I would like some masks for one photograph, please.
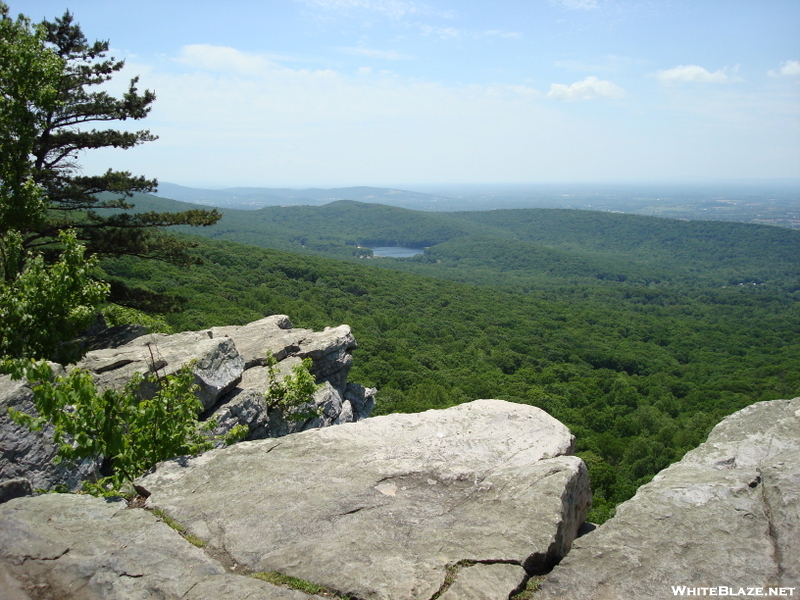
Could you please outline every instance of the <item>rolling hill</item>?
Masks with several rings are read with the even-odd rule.
[[[250,211],[223,209],[224,218],[214,227],[184,230],[210,238],[299,253],[349,260],[364,260],[370,253],[364,247],[387,246],[427,247],[425,254],[411,259],[375,259],[376,265],[464,282],[521,289],[575,283],[657,288],[681,286],[696,288],[744,285],[767,286],[789,293],[800,291],[800,231],[761,225],[719,221],[688,221],[615,213],[562,209],[517,209],[442,213],[418,211],[383,205],[341,200],[320,206],[269,207]],[[196,205],[139,194],[134,199],[136,210],[185,210]]]

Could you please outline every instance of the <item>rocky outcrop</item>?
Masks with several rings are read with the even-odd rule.
[[[415,415],[393,415],[272,439],[253,441],[161,464],[137,482],[149,510],[97,498],[56,494],[12,499],[0,506],[0,591],[10,598],[168,599],[247,598],[307,600],[316,596],[271,585],[247,576],[272,570],[325,586],[325,598],[347,595],[362,600],[460,600],[505,600],[532,575],[550,571],[533,597],[537,600],[649,600],[691,596],[794,596],[800,584],[800,399],[757,403],[724,419],[701,445],[642,487],[632,499],[618,507],[616,517],[575,541],[590,501],[585,464],[571,455],[574,440],[565,427],[536,408],[489,399]],[[263,360],[254,341],[243,360],[248,370],[214,410],[227,410],[227,421],[253,423],[258,437],[278,435],[296,425],[263,412]],[[314,404],[331,423],[344,422],[369,405],[369,396],[356,386],[334,387],[335,376],[322,387]],[[280,330],[273,339],[284,359],[283,372],[299,360],[305,339],[274,320],[256,327]],[[30,492],[27,480],[15,479],[0,485],[0,496],[13,497]],[[178,528],[208,543],[202,550],[161,522],[167,515],[181,524]],[[26,395],[20,383],[0,398],[17,406]],[[231,331],[216,337],[235,340]],[[346,339],[339,331],[330,337]]]
[[[254,578],[232,574],[200,548],[191,544],[154,514],[140,509],[128,509],[123,500],[108,500],[83,495],[47,494],[37,497],[16,499],[0,506],[0,597],[24,600],[44,598],[66,600],[217,600],[229,598],[247,600],[323,600],[319,597],[277,587]]]
[[[170,335],[152,334],[140,336],[124,344],[88,352],[82,360],[72,367],[90,371],[100,389],[121,389],[134,374],[149,375],[156,372],[161,376],[172,374],[191,362],[204,412],[202,419],[216,419],[217,426],[213,433],[222,437],[237,425],[248,427],[247,439],[274,437],[301,430],[360,420],[368,416],[374,405],[374,390],[347,382],[355,341],[347,324],[320,332],[294,328],[286,315],[274,315],[243,326],[222,327]],[[49,489],[64,486],[74,490],[95,471],[96,462],[86,461],[79,465],[52,465],[57,450],[52,441],[52,431],[32,432],[13,423],[7,416],[7,407],[30,413],[34,412],[30,387],[22,382],[13,382],[6,376],[0,376],[0,481],[20,477],[28,478],[34,488]],[[279,360],[278,371],[281,377],[288,374],[292,366],[308,356],[312,361],[312,372],[322,386],[309,406],[299,412],[313,415],[303,419],[289,419],[278,410],[270,410],[264,392],[270,384],[266,364],[271,353]],[[142,393],[149,393],[145,382]]]
[[[481,400],[440,411],[370,418],[360,423],[305,432],[275,440],[242,443],[192,459],[164,462],[137,483],[149,492],[148,506],[165,511],[214,548],[223,549],[234,563],[254,571],[275,571],[305,579],[359,598],[393,600],[428,599],[443,587],[448,568],[464,561],[517,568],[494,569],[507,584],[505,598],[529,575],[548,568],[568,551],[590,504],[586,467],[580,459],[569,455],[574,441],[567,428],[537,408],[493,400]],[[470,566],[461,585],[469,587]]]
[[[123,346],[89,352],[74,366],[89,371],[100,389],[121,389],[135,374],[148,375],[157,373],[161,376],[172,375],[189,363],[195,363],[192,369],[199,389],[197,395],[205,409],[212,408],[224,394],[232,389],[241,379],[245,364],[232,339],[228,337],[213,338],[206,332],[184,332],[176,335],[150,334],[137,338]]]
[[[662,599],[685,595],[748,595],[748,589],[762,588],[760,595],[789,595],[789,588],[794,588],[793,596],[800,593],[800,477],[797,466],[800,462],[800,398],[756,403],[726,418],[713,429],[706,442],[657,475],[649,484],[642,486],[631,500],[619,506],[615,517],[577,541],[568,557],[549,575],[536,596],[537,600],[592,600]]]
[[[275,598],[301,600],[309,594],[275,587],[240,574],[275,571],[322,585],[331,592],[362,599],[427,600],[439,592],[444,599],[505,599],[528,578],[567,552],[589,505],[588,477],[583,461],[570,455],[574,441],[567,428],[537,408],[494,400],[481,400],[449,409],[410,415],[393,415],[267,440],[245,442],[196,457],[164,462],[137,483],[150,494],[146,506],[163,512],[124,508],[124,504],[85,496],[55,495],[16,499],[0,506],[0,569],[19,590],[44,589],[54,597],[69,599]],[[160,522],[156,514],[168,515],[207,544],[201,551]]]

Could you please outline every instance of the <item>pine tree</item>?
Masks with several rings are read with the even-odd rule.
[[[164,228],[177,225],[206,226],[215,224],[221,216],[217,210],[191,210],[179,213],[129,212],[133,205],[128,201],[134,192],[154,192],[158,181],[122,171],[107,170],[103,175],[82,175],[77,161],[81,152],[101,148],[131,148],[158,138],[147,130],[123,131],[112,128],[89,129],[86,125],[144,119],[150,111],[156,95],[149,90],[139,93],[138,78],[132,79],[126,93],[118,98],[95,88],[113,78],[124,67],[124,62],[107,56],[109,41],[88,42],[69,10],[62,17],[43,22],[46,44],[63,62],[56,103],[37,117],[40,126],[32,154],[32,177],[43,189],[49,205],[48,217],[43,224],[24,232],[24,248],[29,249],[39,248],[47,252],[58,245],[58,232],[72,228],[89,253],[99,256],[132,256],[157,259],[185,265],[196,262],[187,251],[193,244],[166,232]]]
[[[0,1],[0,281],[12,281],[23,268],[22,254],[18,247],[17,232],[40,226],[46,210],[46,203],[42,190],[33,180],[30,158],[41,126],[36,117],[55,106],[61,64],[57,57],[44,48],[42,29],[33,27],[28,19],[22,16],[15,20],[9,17],[7,6]]]
[[[55,109],[63,62],[45,46],[43,27],[35,27],[23,16],[11,20],[6,5],[0,1],[0,355],[50,357],[58,350],[64,357],[73,358],[78,348],[61,345],[72,338],[91,321],[97,308],[106,298],[109,286],[93,280],[91,274],[96,261],[85,255],[73,232],[64,231],[57,234],[61,252],[46,265],[41,254],[23,248],[24,235],[46,224],[48,204],[43,188],[34,181],[31,157],[42,127],[42,116]]]

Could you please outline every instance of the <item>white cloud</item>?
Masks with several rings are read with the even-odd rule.
[[[768,75],[772,77],[787,76],[792,77],[800,75],[800,61],[789,60],[781,63],[781,67],[777,72],[772,70],[768,70]]]
[[[574,10],[590,10],[595,9],[599,7],[597,0],[551,0],[552,3],[560,4],[569,9]]]
[[[612,82],[605,80],[600,80],[595,76],[589,76],[583,80],[570,85],[560,84],[551,84],[550,92],[547,95],[549,99],[560,101],[567,101],[586,100],[600,98],[619,98],[624,95],[624,91]]]
[[[421,25],[420,28],[421,32],[425,35],[435,35],[443,39],[453,39],[462,37],[462,32],[457,29],[449,27],[435,27],[428,25]]]
[[[272,63],[261,55],[246,53],[230,47],[196,44],[183,47],[180,55],[176,61],[200,69],[219,72],[230,72],[247,75],[256,75],[265,71]]]
[[[364,48],[360,47],[346,47],[341,50],[346,53],[371,58],[376,58],[388,60],[408,60],[413,58],[412,56],[403,54],[393,51],[388,51]]]
[[[475,178],[497,181],[549,173],[542,165],[552,158],[553,148],[572,130],[565,115],[538,100],[542,93],[526,85],[447,85],[416,80],[355,67],[348,73],[287,67],[272,63],[255,76],[220,66],[220,56],[205,48],[203,53],[183,52],[181,61],[165,61],[150,71],[142,85],[155,90],[158,96],[147,127],[159,135],[159,141],[125,153],[120,164],[120,155],[93,153],[82,163],[88,172],[117,165],[169,181],[185,182],[218,180],[246,186],[260,182],[293,185],[312,185],[399,181],[408,177],[423,180],[464,180],[464,172]],[[125,74],[144,71],[143,65],[129,64]],[[225,49],[218,54],[239,60],[240,56]]]
[[[704,68],[696,65],[682,65],[666,70],[661,70],[657,71],[656,75],[659,80],[666,83],[679,82],[725,83],[736,81],[740,81],[740,79],[734,76],[729,76],[725,70],[719,70],[715,72],[710,72]]]
[[[398,74],[359,70],[362,58],[343,68],[348,72],[302,69],[267,54],[255,55],[229,48],[194,46],[181,51],[179,60],[158,59],[151,66],[129,62],[119,79],[121,87],[130,76],[142,74],[141,88],[155,89],[158,99],[146,124],[160,140],[122,153],[111,149],[88,153],[81,162],[87,174],[101,173],[110,167],[186,184],[293,186],[297,187],[435,181],[515,181],[693,177],[782,177],[797,174],[800,132],[795,96],[779,99],[782,104],[765,106],[763,98],[753,97],[737,86],[717,86],[698,103],[694,90],[674,89],[671,106],[654,108],[652,122],[604,102],[591,103],[591,115],[563,109],[576,106],[542,101],[545,95],[554,100],[617,97],[625,93],[613,83],[594,77],[540,91],[526,85],[458,85],[416,80]],[[139,129],[142,123],[128,121],[121,126]]]
[[[399,18],[410,14],[414,14],[424,12],[424,9],[415,3],[401,0],[299,0],[308,5],[329,9],[364,9],[377,11],[393,18]]]
[[[372,70],[370,67],[360,67],[356,72],[360,75],[366,75],[371,74]]]

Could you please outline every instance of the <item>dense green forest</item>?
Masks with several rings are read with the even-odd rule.
[[[412,261],[380,260],[380,266],[408,270],[436,277],[493,285],[523,285],[527,277],[538,286],[553,278],[559,286],[588,277],[590,281],[608,279],[652,286],[679,284],[719,286],[738,283],[779,284],[788,291],[800,290],[798,271],[800,252],[800,232],[782,228],[732,222],[688,221],[616,213],[566,209],[518,209],[441,213],[426,212],[344,200],[317,207],[307,206],[271,207],[251,211],[223,209],[224,218],[214,226],[188,232],[207,237],[306,254],[353,260],[365,260],[361,247],[388,246],[429,247],[427,254]],[[184,211],[197,205],[135,193],[133,200],[137,211]],[[425,266],[433,263],[443,265],[435,270]],[[502,274],[487,279],[487,272]]]
[[[377,414],[440,408],[479,398],[498,398],[539,406],[567,424],[578,438],[578,452],[589,463],[595,500],[591,518],[599,522],[657,472],[697,445],[722,417],[753,402],[800,395],[800,267],[800,233],[785,229],[730,223],[689,222],[585,211],[496,211],[448,216],[346,202],[322,206],[263,209],[265,226],[251,243],[282,245],[307,222],[305,251],[322,238],[327,224],[334,256],[340,256],[338,243],[387,236],[379,241],[397,243],[441,242],[414,259],[338,259],[197,238],[204,264],[190,270],[127,258],[106,259],[102,265],[108,277],[186,297],[185,310],[163,317],[175,331],[245,322],[273,313],[289,314],[296,326],[318,328],[347,322],[359,342],[351,379],[379,388]],[[227,214],[213,230],[237,233]],[[360,229],[364,239],[350,237]]]
[[[74,130],[75,125],[145,118],[156,96],[149,90],[138,92],[135,77],[121,98],[89,89],[109,81],[125,64],[107,57],[108,41],[89,44],[70,13],[35,30],[24,16],[12,21],[0,1],[5,83],[4,144],[0,159],[0,280],[0,350],[12,357],[50,356],[103,306],[111,322],[138,318],[174,331],[245,323],[273,313],[287,313],[297,327],[321,328],[347,322],[359,342],[351,379],[379,388],[376,414],[441,408],[480,398],[498,398],[541,407],[570,427],[589,467],[595,499],[590,519],[601,521],[657,472],[698,444],[722,417],[753,402],[800,395],[800,231],[740,223],[685,221],[586,210],[524,209],[475,212],[429,212],[342,200],[319,206],[274,206],[251,210],[202,211],[197,205],[150,196],[157,182],[122,170],[84,177],[77,159],[85,149],[131,148],[156,138],[147,130]],[[396,245],[426,248],[424,253],[409,259],[373,258],[371,247]],[[134,306],[165,310],[176,306],[160,294],[174,294],[184,310],[155,317],[125,310]],[[172,237],[164,230],[175,225],[183,237]],[[103,260],[85,259],[84,250]]]

